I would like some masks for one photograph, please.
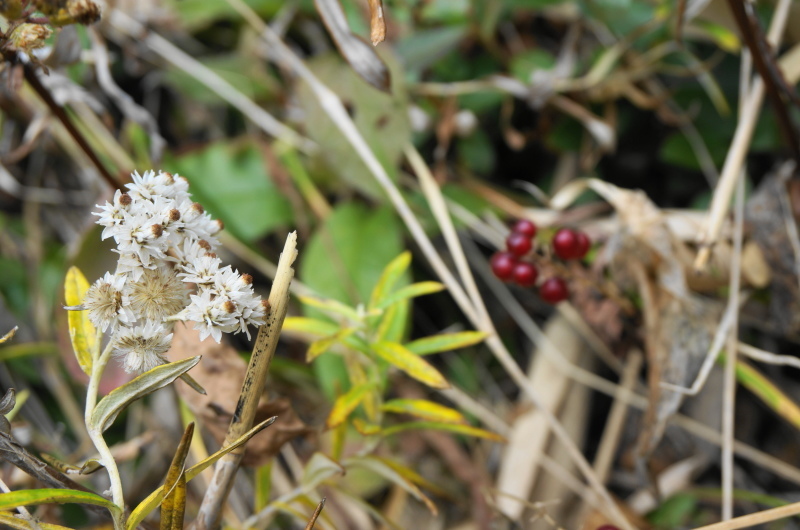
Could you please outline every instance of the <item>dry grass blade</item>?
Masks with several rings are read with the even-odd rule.
[[[238,438],[252,426],[269,367],[276,348],[283,323],[288,308],[289,290],[294,274],[293,264],[297,256],[297,236],[295,231],[288,236],[279,260],[274,282],[269,296],[270,311],[267,316],[265,324],[260,327],[237,405],[224,445],[228,445]],[[195,525],[195,529],[207,529],[215,527],[222,507],[230,491],[235,473],[241,461],[244,449],[239,447],[221,459],[215,467],[214,477],[203,499]]]
[[[326,500],[327,499],[323,497],[321,501],[320,501],[310,519],[305,528],[305,530],[313,530],[314,526],[324,507]]]
[[[800,503],[795,503],[789,505],[767,510],[725,521],[697,528],[696,530],[733,530],[752,527],[761,524],[782,519],[800,514]]]
[[[190,448],[194,429],[194,422],[188,424],[183,434],[167,474],[163,488],[167,492],[161,506],[161,519],[160,526],[161,530],[175,530],[183,528],[186,499],[186,480],[184,472],[185,460]]]
[[[386,34],[386,25],[383,5],[382,0],[368,0],[370,11],[370,38],[374,47],[385,40]]]

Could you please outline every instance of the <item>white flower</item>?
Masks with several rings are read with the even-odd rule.
[[[119,190],[116,190],[113,201],[113,203],[106,202],[104,206],[96,205],[102,210],[98,213],[93,211],[93,214],[99,217],[97,224],[105,227],[100,238],[104,240],[114,235],[116,226],[122,224],[124,218],[122,213],[127,210],[132,203],[132,199],[127,193],[123,193]]]
[[[206,241],[187,237],[183,240],[181,244],[173,247],[174,257],[168,257],[167,259],[176,263],[179,269],[184,271],[194,262],[209,253],[213,253],[214,249],[210,243]]]
[[[199,295],[191,295],[191,302],[187,308],[178,315],[182,320],[195,322],[194,329],[200,331],[200,341],[211,335],[218,344],[221,339],[221,333],[234,331],[239,328],[238,320],[235,315],[236,307],[232,301],[223,297],[215,297],[209,290],[201,289]]]
[[[88,317],[94,326],[104,332],[109,328],[113,331],[120,323],[130,323],[136,320],[130,308],[124,307],[122,292],[126,277],[119,275],[115,276],[107,272],[104,276],[96,281],[87,291],[84,298],[83,305],[88,311]]]
[[[118,251],[122,254],[136,254],[145,268],[153,268],[152,259],[165,259],[168,242],[164,235],[163,226],[145,213],[137,213],[133,215],[127,212],[123,212],[124,222],[116,227],[114,238],[118,246]]]
[[[182,281],[190,283],[194,283],[200,286],[209,286],[213,285],[220,269],[221,260],[214,254],[206,254],[196,259],[185,266],[182,272],[178,274]]]
[[[186,307],[189,301],[187,288],[180,280],[173,269],[168,266],[162,266],[155,269],[146,269],[137,281],[128,282],[123,294],[123,302],[125,306],[129,306],[139,319],[156,322],[162,322],[165,317],[176,314]]]
[[[217,239],[213,236],[220,231],[223,227],[220,221],[212,219],[210,215],[206,213],[203,207],[198,203],[192,203],[186,202],[179,205],[180,214],[184,232],[195,239],[204,239],[214,246],[218,245]]]
[[[124,358],[123,364],[127,373],[143,373],[167,362],[164,355],[169,349],[173,335],[161,324],[147,321],[146,325],[133,327],[120,327],[113,337],[115,353]]]

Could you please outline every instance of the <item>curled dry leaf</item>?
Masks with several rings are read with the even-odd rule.
[[[203,359],[192,372],[193,377],[208,391],[206,395],[198,394],[183,382],[175,383],[178,393],[204,427],[220,444],[224,440],[238,400],[247,365],[234,348],[224,343],[218,344],[212,340],[200,341],[198,332],[178,323],[175,328],[172,347],[166,356],[173,361],[196,355],[202,355]],[[282,445],[294,437],[307,434],[311,431],[296,415],[287,399],[268,400],[262,394],[254,422],[258,423],[272,416],[279,416],[272,426],[255,436],[245,446],[243,466],[260,466],[278,453]]]
[[[331,36],[340,52],[357,74],[368,83],[379,90],[386,92],[390,92],[391,80],[388,67],[369,44],[360,37],[351,32],[341,5],[338,0],[315,0],[316,7]],[[373,43],[375,43],[376,34],[372,33]],[[379,7],[382,21],[383,9]]]
[[[770,267],[771,274],[769,312],[772,321],[780,333],[791,334],[800,331],[800,286],[798,272],[798,252],[800,245],[797,235],[796,217],[793,213],[793,203],[797,202],[787,191],[787,185],[792,172],[781,169],[764,180],[746,204],[745,213],[745,221],[750,229],[752,240],[757,244]]]

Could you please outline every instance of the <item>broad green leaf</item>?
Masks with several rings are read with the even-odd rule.
[[[428,294],[439,292],[445,289],[444,285],[438,282],[430,281],[413,284],[400,289],[387,297],[378,305],[378,308],[383,309],[400,301]]]
[[[310,362],[330,349],[334,344],[343,342],[357,330],[354,328],[346,328],[332,335],[319,340],[315,341],[310,345],[306,355],[306,361]]]
[[[412,422],[399,424],[385,429],[380,433],[384,436],[389,436],[409,430],[429,429],[446,431],[458,434],[488,439],[494,441],[505,443],[507,440],[503,437],[495,433],[469,425],[449,423],[433,422]]]
[[[0,527],[22,530],[29,530],[32,528],[31,524],[27,520],[16,517],[14,513],[10,512],[0,512]],[[68,527],[47,523],[37,522],[38,527],[42,530],[73,530]]]
[[[334,299],[324,299],[306,296],[300,296],[299,299],[305,305],[317,308],[329,313],[334,313],[343,316],[352,322],[356,323],[362,320],[362,315],[359,314],[357,310]]]
[[[380,278],[373,289],[370,297],[369,306],[371,308],[377,307],[391,292],[397,282],[407,270],[411,262],[412,255],[410,251],[405,251],[389,263],[383,271]]]
[[[306,465],[300,483],[305,491],[311,491],[324,481],[331,477],[345,473],[345,468],[341,465],[320,452],[315,452]]]
[[[161,506],[161,517],[160,526],[161,530],[182,530],[184,526],[184,518],[186,499],[185,459],[189,451],[194,430],[194,423],[188,423],[172,461],[163,487],[167,492]]]
[[[426,361],[400,344],[391,342],[379,342],[373,345],[373,349],[376,354],[383,359],[394,366],[405,372],[410,376],[434,388],[448,388],[449,384],[441,373]]]
[[[163,165],[189,179],[193,199],[199,202],[216,218],[220,219],[235,236],[247,242],[254,241],[271,230],[292,224],[293,214],[290,204],[282,194],[268,173],[268,164],[264,163],[261,152],[254,142],[213,142],[205,149],[187,152],[176,158],[167,157]]]
[[[113,390],[99,402],[92,413],[90,427],[103,431],[110,427],[117,415],[132,402],[171,383],[177,378],[191,369],[200,361],[200,355],[177,362],[161,365],[137,377],[131,381]]]
[[[456,410],[427,400],[419,399],[395,399],[386,402],[382,405],[381,409],[388,412],[409,414],[420,418],[424,420],[446,423],[467,423],[463,415]]]
[[[413,483],[380,458],[368,455],[369,456],[352,457],[343,461],[343,465],[347,468],[358,467],[369,470],[377,474],[402,488],[426,505],[433,515],[436,515],[438,510],[431,500]]]
[[[80,367],[87,375],[91,374],[93,360],[97,355],[99,347],[97,332],[88,316],[88,311],[68,311],[68,325],[72,346]],[[68,271],[65,280],[65,301],[67,306],[78,306],[82,304],[85,295],[90,285],[80,270],[73,265]]]
[[[346,420],[347,418],[356,408],[367,395],[373,386],[371,383],[363,383],[352,387],[348,392],[340,396],[335,402],[326,422],[328,428],[331,429],[336,427]]]
[[[52,488],[44,489],[27,489],[0,494],[0,510],[4,511],[14,509],[21,506],[25,506],[56,503],[59,504],[71,503],[90,504],[104,507],[112,511],[116,511],[120,509],[112,502],[96,494],[79,490]]]
[[[231,444],[221,449],[185,471],[186,482],[190,481],[225,455],[249,441],[253,436],[276,421],[277,417],[272,417],[262,422],[251,429]],[[131,513],[126,523],[126,530],[134,530],[160,503],[165,495],[163,486],[155,490],[136,507]]]
[[[448,333],[431,336],[415,340],[405,345],[408,350],[418,355],[425,355],[458,349],[477,344],[483,341],[488,335],[487,333],[478,331],[467,331],[463,332]]]

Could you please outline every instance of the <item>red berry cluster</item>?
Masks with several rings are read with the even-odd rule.
[[[524,287],[531,287],[536,285],[539,274],[539,270],[534,263],[525,259],[534,248],[534,239],[537,233],[537,226],[529,220],[520,220],[515,224],[506,240],[506,251],[495,253],[492,257],[490,263],[493,274],[501,280],[513,282]],[[584,258],[591,246],[591,241],[583,232],[562,228],[557,231],[552,240],[552,250],[557,257],[563,260],[578,260]],[[567,284],[563,278],[555,276],[543,281],[539,287],[539,295],[546,302],[554,304],[566,299],[569,295]]]

